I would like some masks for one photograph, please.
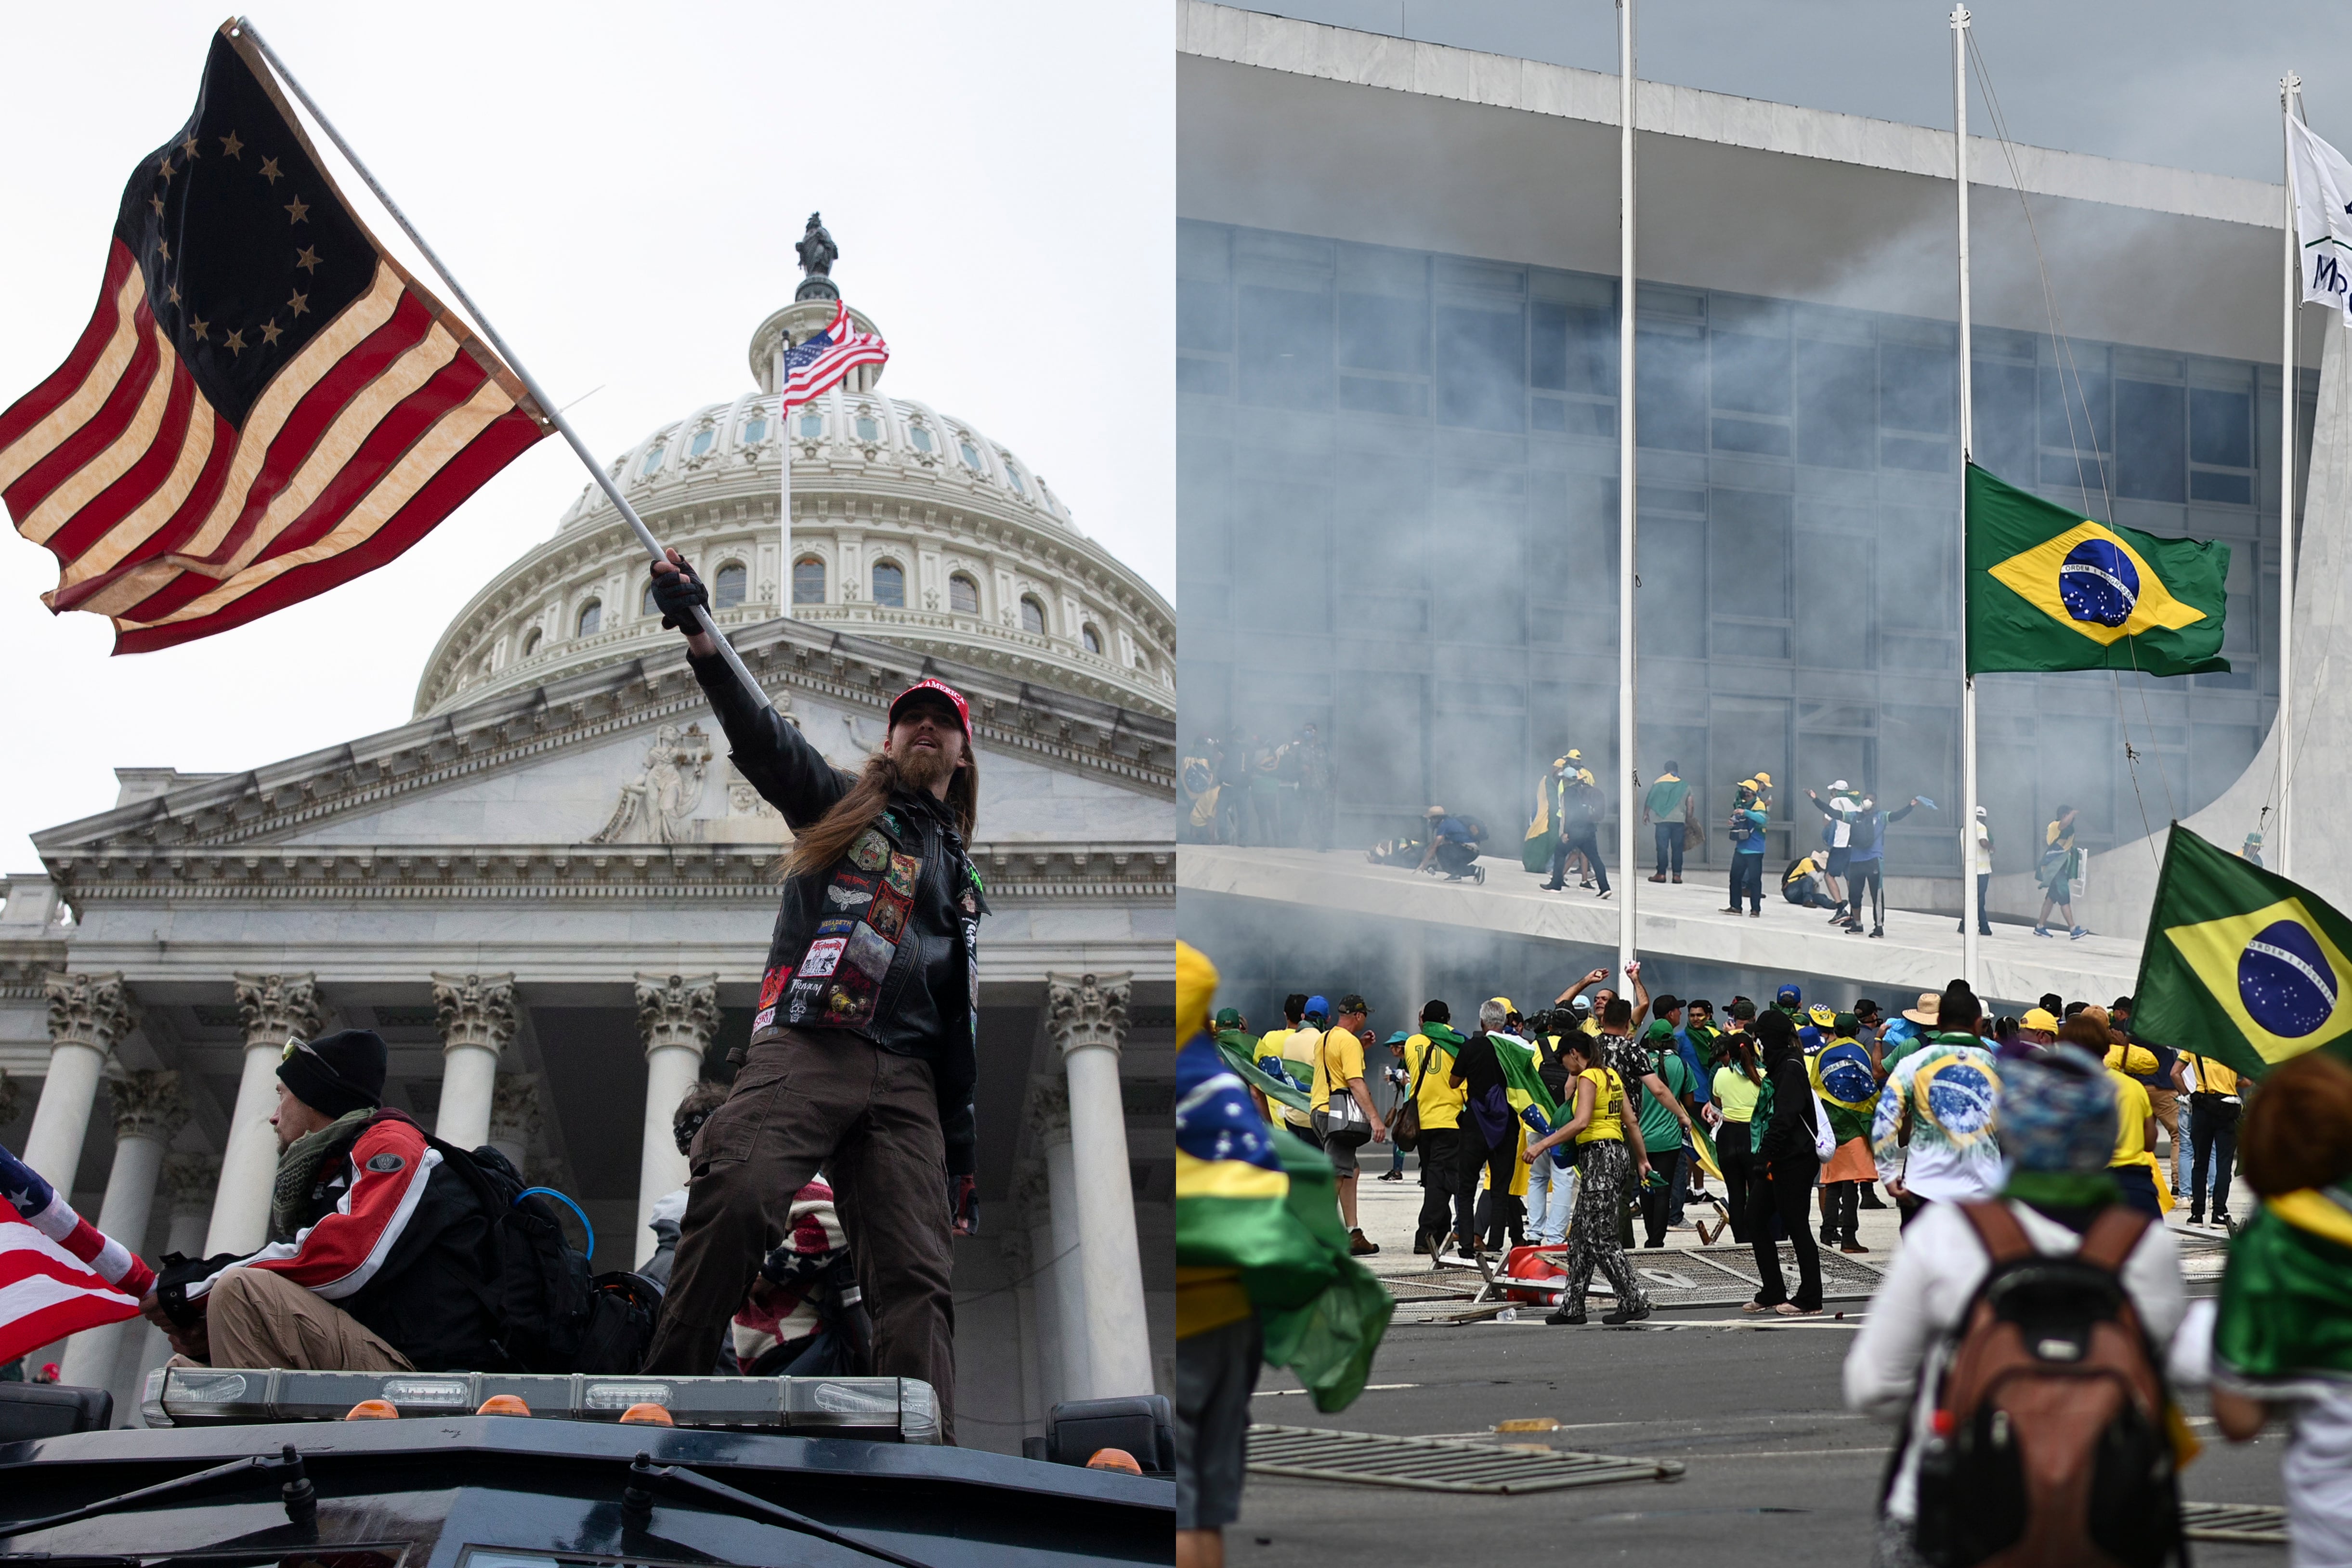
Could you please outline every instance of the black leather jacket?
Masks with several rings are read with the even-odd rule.
[[[982,885],[947,806],[929,795],[902,792],[841,859],[820,874],[798,874],[785,881],[753,1022],[754,1045],[785,1030],[845,1030],[888,1051],[924,1058],[932,1066],[950,1173],[971,1173],[976,1158],[972,1099],[976,1071],[978,921],[986,910]],[[733,765],[798,831],[817,821],[853,787],[853,776],[835,767],[771,707],[754,702],[720,656],[688,659],[728,736]]]

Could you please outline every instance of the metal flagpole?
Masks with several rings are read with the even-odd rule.
[[[2281,519],[2279,564],[2279,689],[2275,720],[2279,786],[2277,818],[2269,842],[2270,864],[2281,876],[2291,876],[2292,837],[2289,810],[2294,762],[2290,721],[2294,568],[2294,484],[2296,445],[2296,388],[2301,271],[2293,174],[2290,120],[2300,97],[2300,77],[2291,70],[2280,82],[2284,190],[2284,236],[2285,290],[2283,310],[2281,455]]]
[[[1958,427],[1962,460],[1960,480],[1961,516],[1958,609],[1960,669],[1962,804],[1961,846],[1962,893],[1962,975],[1972,988],[1978,984],[1979,966],[1979,922],[1986,917],[1977,891],[1976,858],[1979,796],[1976,700],[1968,664],[1968,621],[1967,476],[1972,447],[1972,335],[1970,282],[1966,49],[1970,14],[1963,4],[1949,15],[1953,41],[1958,252]]]
[[[654,562],[667,559],[662,546],[560,410],[358,155],[249,19],[239,16],[235,26],[255,45],[462,305],[568,444],[640,540]],[[713,637],[722,657],[758,702],[764,705],[769,700],[705,608],[695,611],[701,630]]]
[[[1634,596],[1636,557],[1635,337],[1636,268],[1634,184],[1635,126],[1634,110],[1635,0],[1620,0],[1621,279],[1619,412],[1620,441],[1620,518],[1618,778],[1619,811],[1618,855],[1621,875],[1618,966],[1621,972],[1636,959],[1636,901],[1640,880],[1635,864],[1636,822],[1635,610]],[[1619,994],[1632,994],[1629,984]]]

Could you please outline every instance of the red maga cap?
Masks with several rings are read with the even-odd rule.
[[[972,738],[967,701],[961,694],[940,680],[927,678],[912,684],[895,699],[889,710],[889,720],[894,725],[909,700],[924,692],[939,693],[953,707],[968,742]]]

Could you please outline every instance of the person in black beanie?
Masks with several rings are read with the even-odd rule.
[[[223,1367],[373,1371],[499,1369],[503,1363],[483,1277],[489,1216],[467,1176],[449,1167],[413,1118],[381,1105],[388,1057],[384,1041],[371,1030],[342,1030],[313,1041],[289,1040],[278,1068],[278,1104],[270,1120],[281,1149],[266,1244],[258,1252],[194,1260],[170,1258],[141,1310],[165,1331],[181,1361]]]

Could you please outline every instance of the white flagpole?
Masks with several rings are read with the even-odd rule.
[[[2294,761],[2291,730],[2292,620],[2294,611],[2297,342],[2301,276],[2293,173],[2290,121],[2300,95],[2300,78],[2291,70],[2280,82],[2284,190],[2284,235],[2285,292],[2283,303],[2278,660],[2279,689],[2274,725],[2278,747],[2279,794],[2277,816],[2268,846],[2270,865],[2282,876],[2291,876],[2290,805]]]
[[[792,446],[789,412],[786,397],[788,375],[785,352],[791,344],[788,332],[781,331],[776,363],[776,380],[779,403],[778,426],[781,475],[781,501],[780,511],[782,563],[780,615],[789,618],[793,614],[794,568],[793,542],[792,489]]]
[[[1979,983],[1979,923],[1984,913],[1979,900],[1976,869],[1979,789],[1975,693],[1968,665],[1968,624],[1967,474],[1972,446],[1972,329],[1970,298],[1969,202],[1968,159],[1966,43],[1971,13],[1961,4],[1949,16],[1953,39],[1958,256],[1958,427],[1961,456],[1959,574],[1958,605],[1961,679],[1962,821],[1961,826],[1962,975],[1972,988]]]
[[[1636,558],[1635,330],[1636,277],[1634,173],[1635,145],[1635,0],[1618,0],[1620,15],[1621,221],[1621,289],[1619,406],[1620,445],[1620,536],[1618,760],[1620,901],[1618,968],[1622,971],[1636,959],[1636,902],[1640,879],[1635,862],[1638,812],[1636,797],[1635,632],[1634,590]],[[1619,994],[1631,996],[1629,984]]]
[[[238,17],[235,25],[254,45],[297,98],[482,331],[484,336],[518,377],[554,429],[561,434],[638,538],[654,562],[667,559],[662,546],[572,426],[457,280],[248,18]],[[705,608],[695,611],[701,630],[713,637],[722,657],[757,703],[766,705],[769,700]]]

